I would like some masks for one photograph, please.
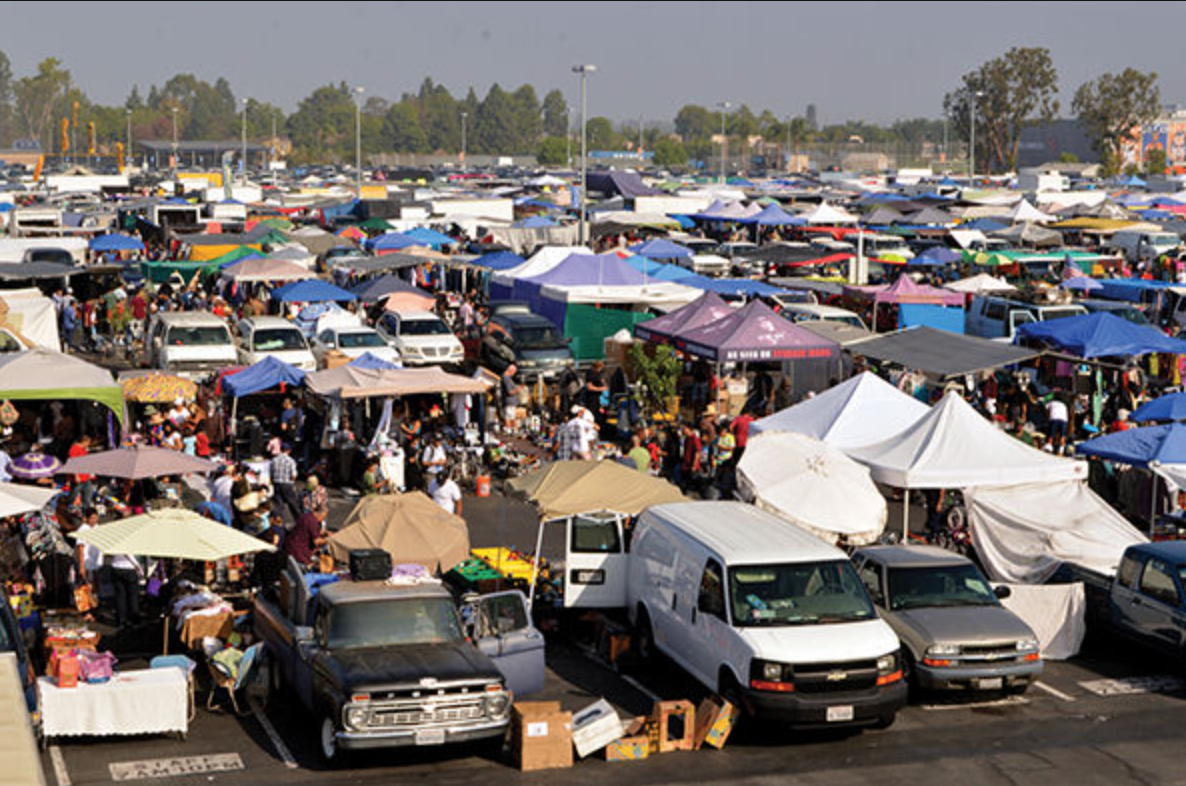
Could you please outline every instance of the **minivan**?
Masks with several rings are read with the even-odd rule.
[[[661,652],[710,690],[715,691],[749,714],[798,727],[859,726],[889,727],[907,698],[897,636],[880,617],[846,553],[766,511],[741,502],[674,502],[650,507],[639,517],[628,558],[625,605],[634,629],[637,652],[644,661]],[[596,572],[586,571],[575,579],[598,580]]]
[[[150,367],[188,378],[203,376],[236,364],[238,359],[235,345],[226,322],[210,313],[202,312],[161,312],[151,320],[146,340],[147,361]]]

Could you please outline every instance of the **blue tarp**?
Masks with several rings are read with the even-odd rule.
[[[367,351],[352,361],[347,365],[366,370],[386,370],[401,369],[402,365],[390,362],[379,357]]]
[[[652,259],[671,259],[688,257],[692,256],[691,250],[672,241],[662,238],[657,238],[648,241],[630,246],[629,250],[642,256]]]
[[[439,250],[442,246],[453,245],[457,243],[455,239],[441,232],[425,227],[417,227],[401,234],[414,241],[419,245],[426,246]]]
[[[268,356],[255,364],[235,374],[225,377],[222,382],[225,391],[236,398],[276,388],[283,384],[295,386],[300,385],[306,376],[304,372],[274,357]]]
[[[956,229],[978,230],[982,232],[991,232],[1005,229],[1010,226],[1008,223],[988,218],[980,218],[959,225]]]
[[[512,227],[533,229],[538,228],[547,228],[556,226],[557,222],[552,218],[545,216],[532,216],[512,224]]]
[[[943,265],[961,262],[963,258],[961,253],[953,249],[941,246],[937,246],[928,249],[923,253],[907,262],[911,265]]]
[[[364,248],[374,251],[395,251],[409,247],[426,245],[424,243],[416,240],[403,233],[394,232],[381,235],[363,241]]]
[[[494,271],[499,271],[508,270],[522,265],[526,260],[522,257],[509,251],[504,250],[482,255],[476,259],[472,260],[472,264],[479,265],[490,269]]]
[[[356,295],[332,284],[318,279],[307,279],[284,285],[272,291],[271,295],[272,299],[283,302],[313,303],[331,301],[352,301],[357,299]]]
[[[900,329],[919,326],[923,326],[958,334],[965,334],[965,313],[963,309],[946,307],[941,305],[900,303],[898,307],[898,325]]]
[[[1152,462],[1164,464],[1174,464],[1186,462],[1186,424],[1173,424],[1136,428],[1105,435],[1079,444],[1076,451],[1080,455],[1091,456],[1139,467],[1146,466]]]
[[[727,296],[742,296],[750,298],[786,293],[784,289],[763,282],[750,279],[718,278],[710,278],[696,275],[679,279],[678,283]]]
[[[1177,392],[1163,395],[1138,407],[1130,416],[1129,420],[1136,422],[1157,421],[1173,421],[1186,419],[1186,392]]]
[[[1186,341],[1172,339],[1154,328],[1138,325],[1108,313],[1099,312],[1090,314],[1068,317],[1043,322],[1025,323],[1017,328],[1017,339],[1030,339],[1054,346],[1063,351],[1084,358],[1113,357],[1128,357],[1154,353],[1186,354]]]
[[[598,192],[630,198],[638,196],[647,196],[664,195],[662,191],[646,186],[642,181],[641,176],[635,172],[610,171],[608,172],[588,172],[587,177],[588,189],[593,192]]]
[[[119,251],[144,251],[145,246],[139,239],[120,234],[107,234],[93,238],[88,244],[89,250],[98,252]]]

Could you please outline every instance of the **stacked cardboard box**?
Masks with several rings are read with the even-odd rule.
[[[572,712],[561,711],[559,702],[519,702],[514,705],[512,717],[512,750],[516,765],[523,771],[572,767],[573,761]]]

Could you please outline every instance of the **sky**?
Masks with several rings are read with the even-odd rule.
[[[571,66],[585,62],[598,67],[588,82],[588,111],[617,120],[670,121],[684,103],[747,105],[756,112],[768,108],[778,116],[801,115],[814,103],[821,124],[858,120],[882,123],[913,117],[941,117],[943,95],[958,86],[961,76],[1015,46],[1048,48],[1060,76],[1063,116],[1069,116],[1072,93],[1083,82],[1129,67],[1158,73],[1164,103],[1186,103],[1186,70],[1180,67],[1186,3],[1057,2],[829,2],[729,3],[691,2],[679,3],[351,2],[3,3],[0,45],[18,78],[32,73],[43,58],[57,56],[93,102],[121,105],[135,83],[143,95],[175,74],[189,73],[210,82],[225,76],[237,96],[278,104],[288,113],[319,86],[343,81],[390,100],[417,89],[427,75],[461,98],[471,84],[481,98],[495,81],[508,90],[530,82],[541,96],[558,87],[572,106],[579,105],[579,82]]]

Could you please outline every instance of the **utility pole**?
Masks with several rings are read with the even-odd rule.
[[[587,145],[587,92],[586,85],[588,75],[596,71],[596,66],[591,64],[585,64],[572,67],[572,72],[580,74],[581,94],[581,181],[579,231],[579,244],[583,246],[587,243],[588,236],[587,227]]]

